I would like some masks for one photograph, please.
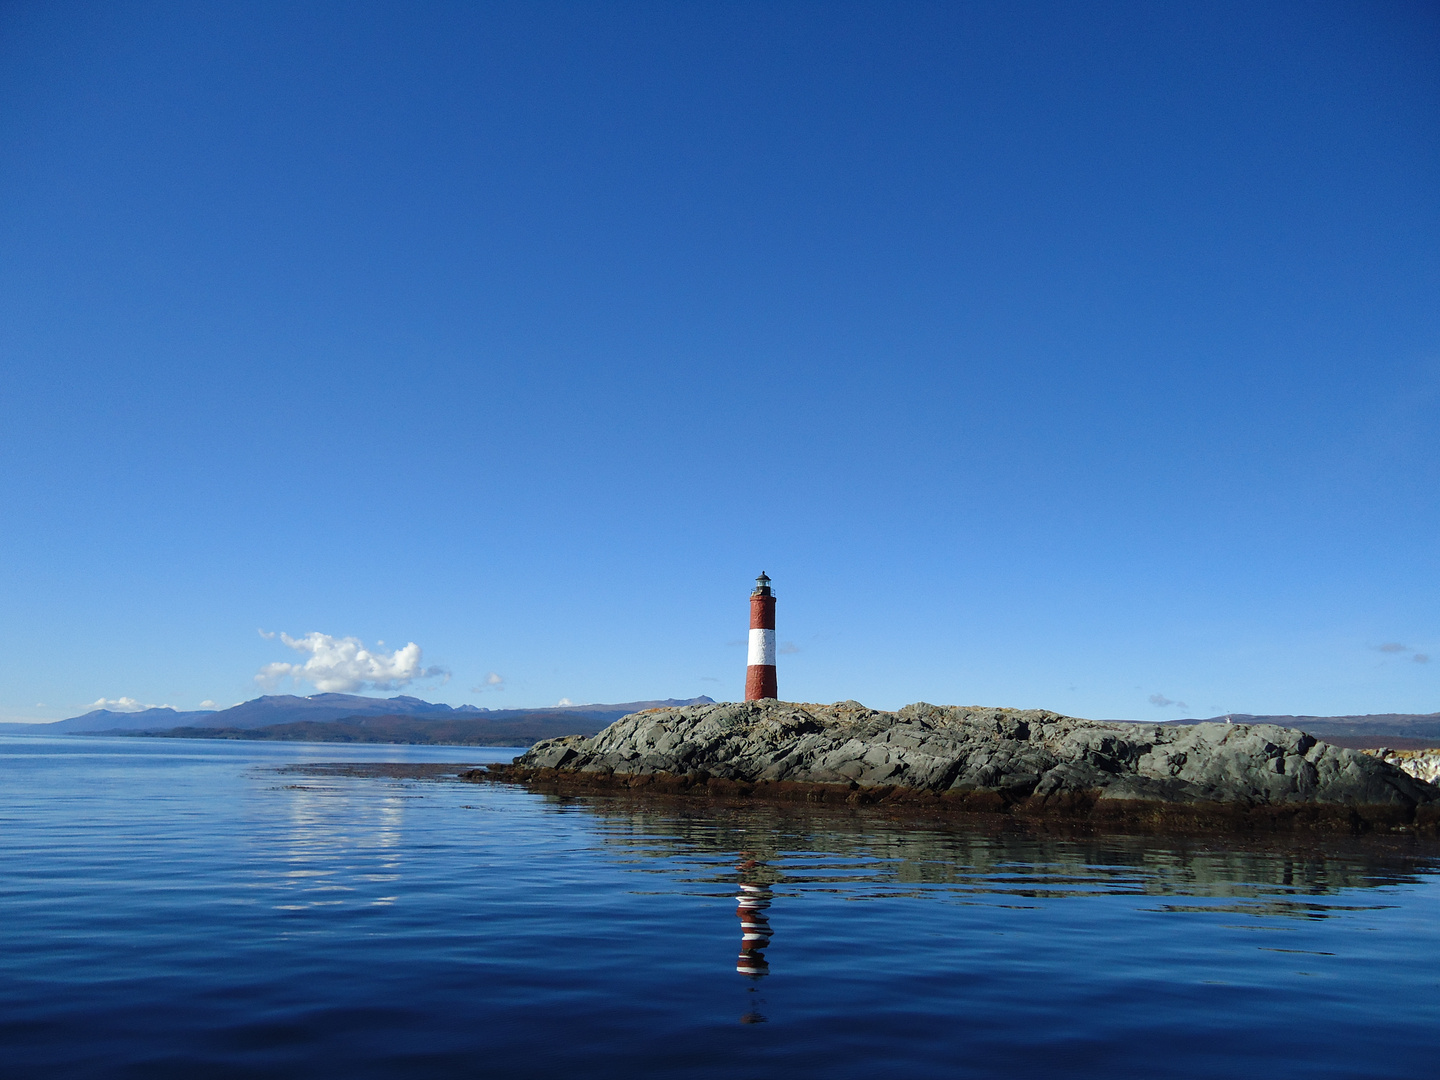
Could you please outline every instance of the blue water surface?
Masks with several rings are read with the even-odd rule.
[[[1433,1077],[1440,1069],[1440,939],[1436,847],[1403,840],[1251,842],[1048,836],[891,819],[871,811],[644,803],[612,798],[558,799],[510,786],[283,768],[301,762],[479,762],[509,759],[514,750],[105,738],[0,736],[0,1075],[7,1077],[636,1077],[1140,1076]]]

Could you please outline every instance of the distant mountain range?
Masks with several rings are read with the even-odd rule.
[[[306,720],[250,728],[181,726],[158,730],[127,730],[113,733],[137,737],[159,737],[313,742],[409,744],[413,745],[528,746],[542,739],[575,734],[593,736],[611,721],[579,712],[538,712],[513,718],[386,715],[376,716],[355,716],[323,721]]]
[[[709,697],[520,709],[493,710],[470,705],[454,707],[403,695],[385,699],[324,692],[313,696],[266,695],[220,711],[179,711],[165,707],[125,713],[101,709],[51,724],[0,724],[0,733],[53,734],[147,734],[202,738],[477,745],[527,745],[537,740],[568,734],[590,735],[624,715],[644,709],[713,703]],[[1402,740],[1419,744],[1440,742],[1440,713],[1348,715],[1344,716],[1266,715],[1235,713],[1227,717],[1235,723],[1270,723],[1304,730],[1315,736],[1348,744],[1380,745],[1377,740]],[[1168,722],[1179,724],[1226,721],[1225,715]]]
[[[271,738],[301,738],[294,734],[280,734],[270,729],[306,727],[308,740],[319,736],[322,741],[364,730],[372,734],[408,732],[412,737],[345,738],[341,741],[420,742],[450,742],[437,736],[444,730],[462,744],[487,745],[483,740],[490,736],[506,740],[491,745],[528,745],[528,741],[560,734],[591,733],[622,716],[642,709],[712,703],[708,697],[526,709],[492,710],[469,705],[454,707],[403,695],[385,699],[325,692],[307,697],[269,694],[220,711],[182,711],[159,707],[136,712],[118,712],[102,709],[50,724],[0,725],[0,732],[35,734],[180,734],[182,727],[190,737]],[[326,726],[342,721],[346,724],[330,733]]]

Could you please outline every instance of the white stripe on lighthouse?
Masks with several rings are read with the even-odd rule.
[[[752,628],[749,632],[749,640],[747,666],[776,666],[776,657],[775,629],[758,629]]]

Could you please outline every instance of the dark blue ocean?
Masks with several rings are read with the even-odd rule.
[[[479,762],[512,756],[503,750],[0,736],[0,1076],[19,1077],[1000,1077],[1435,1077],[1440,1066],[1440,850],[1392,841],[1258,844],[992,833],[956,825],[917,825],[869,813],[755,807],[722,811],[608,799],[560,800],[509,787],[281,767],[307,762]]]

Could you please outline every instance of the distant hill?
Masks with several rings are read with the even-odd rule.
[[[1236,723],[1266,723],[1300,729],[1319,738],[1338,737],[1365,738],[1400,737],[1430,741],[1440,740],[1440,713],[1422,714],[1372,714],[1322,717],[1301,715],[1262,715],[1236,713],[1203,719],[1183,719],[1173,723],[1190,724],[1206,722],[1224,722],[1228,719]]]
[[[0,732],[15,731],[56,734],[137,728],[158,728],[201,722],[216,714],[211,711],[194,711],[184,712],[165,707],[148,709],[137,712],[123,712],[101,709],[55,723],[6,725],[0,728]]]
[[[299,723],[321,723],[361,717],[406,717],[428,721],[478,719],[489,721],[526,720],[539,716],[572,717],[586,721],[603,720],[602,726],[626,714],[648,708],[711,703],[708,697],[528,709],[492,710],[470,705],[454,707],[403,695],[385,699],[325,692],[307,697],[292,695],[266,695],[223,710],[182,712],[167,707],[127,713],[101,709],[51,724],[4,725],[0,732],[58,734],[147,731],[164,731],[180,727],[249,730]]]
[[[522,709],[491,710],[471,705],[454,707],[403,695],[387,698],[325,693],[304,697],[293,695],[266,695],[221,711],[184,711],[162,708],[130,713],[98,710],[52,724],[0,725],[0,732],[31,734],[169,732],[194,737],[289,739],[317,741],[441,743],[461,745],[526,745],[539,739],[574,733],[591,734],[622,716],[644,709],[713,703],[709,697]],[[1302,729],[1318,737],[1380,745],[1374,740],[1415,739],[1425,744],[1440,742],[1440,713],[1347,715],[1343,716],[1267,715],[1236,713],[1228,715],[1234,723],[1269,723]],[[1207,718],[1187,718],[1169,723],[1225,722],[1226,715]],[[332,732],[323,731],[324,725],[344,721]],[[359,721],[367,718],[376,722],[367,726]]]
[[[204,726],[182,726],[164,729],[114,732],[136,737],[154,737],[316,742],[527,747],[538,740],[574,734],[594,735],[611,721],[577,711],[551,711],[530,712],[507,718],[462,716],[440,717],[398,715],[356,716],[323,721],[307,720],[249,728]]]

